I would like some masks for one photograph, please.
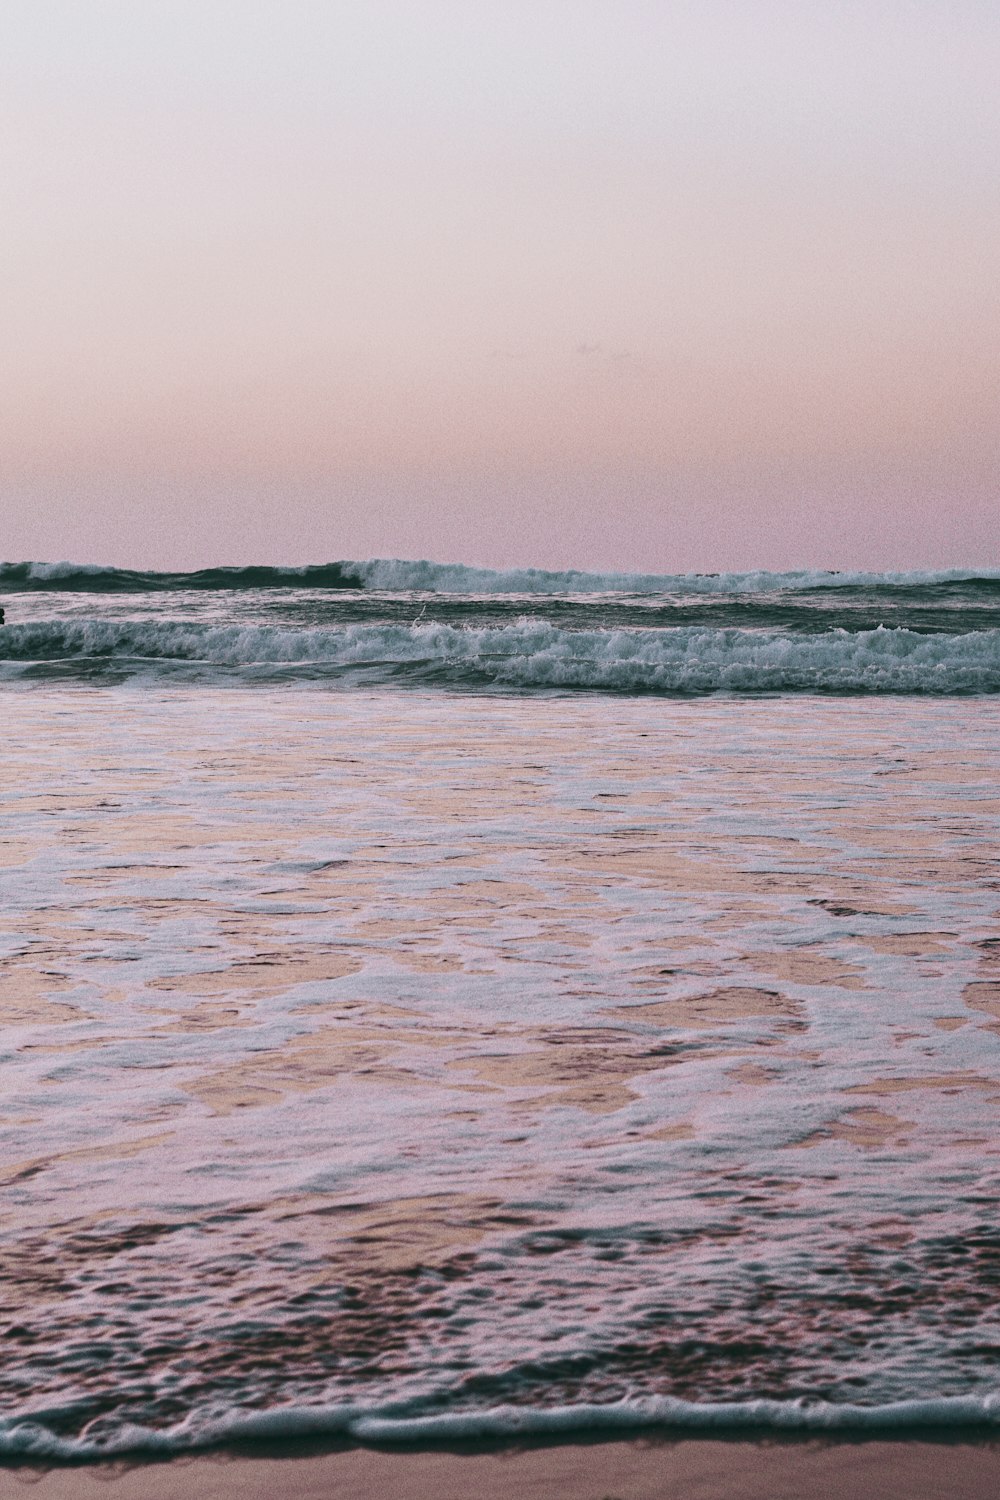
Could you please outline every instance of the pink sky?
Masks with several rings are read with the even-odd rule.
[[[7,0],[0,37],[0,112],[6,253],[0,374],[1,555],[167,567],[397,554],[484,563],[665,569],[811,565],[889,567],[1000,564],[997,392],[1000,388],[1000,9],[973,0],[647,3],[642,0],[365,0],[143,0]]]

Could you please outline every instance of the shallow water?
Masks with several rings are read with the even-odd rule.
[[[503,698],[415,690],[34,685],[6,689],[0,830],[0,956],[3,1365],[0,1446],[82,1452],[159,1440],[182,1447],[286,1408],[330,1431],[390,1417],[487,1423],[512,1406],[540,1425],[585,1402],[642,1421],[665,1396],[689,1403],[825,1401],[844,1411],[918,1400],[940,1413],[990,1414],[1000,1352],[997,1110],[1000,1103],[1000,704],[994,699],[628,699],[593,696]],[[765,1423],[799,1408],[755,1407]]]

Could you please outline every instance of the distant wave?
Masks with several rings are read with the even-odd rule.
[[[278,588],[355,589],[365,587],[362,576],[348,572],[349,564],[335,563],[289,568],[261,566],[211,568],[189,572],[165,572],[130,570],[64,562],[48,563],[0,563],[0,592],[60,592],[127,593]]]
[[[554,594],[577,593],[697,594],[778,592],[834,588],[907,588],[956,584],[984,586],[992,592],[1000,591],[1000,570],[951,569],[934,572],[907,572],[885,573],[816,570],[657,574],[612,572],[554,571],[535,569],[492,570],[455,564],[377,559],[365,562],[344,562],[341,566],[362,578],[367,589],[473,593]]]
[[[834,589],[897,590],[980,590],[995,598],[1000,594],[1000,570],[955,569],[915,572],[835,572],[822,570],[768,571],[710,574],[651,574],[524,569],[496,570],[418,560],[373,559],[365,561],[344,560],[298,567],[217,567],[188,572],[142,571],[64,562],[0,563],[0,593],[25,591],[119,593],[266,589],[363,590],[379,592],[426,592],[472,594],[565,594],[588,593],[665,594],[724,594],[794,592]]]
[[[125,1422],[116,1427],[102,1420],[100,1436],[64,1437],[60,1433],[72,1411],[52,1410],[0,1419],[0,1458],[76,1462],[128,1455],[168,1455],[227,1445],[324,1439],[353,1441],[359,1444],[453,1446],[474,1440],[502,1442],[661,1431],[680,1437],[707,1436],[890,1438],[995,1434],[1000,1425],[1000,1395],[903,1400],[879,1406],[759,1398],[738,1402],[693,1402],[667,1397],[553,1407],[518,1406],[442,1411],[432,1402],[389,1405],[292,1406],[259,1410],[238,1407],[193,1414],[172,1428],[153,1428]]]
[[[688,626],[664,629],[564,629],[539,619],[479,629],[434,623],[353,625],[291,629],[254,624],[171,621],[71,619],[8,625],[0,634],[0,664],[5,675],[119,676],[183,671],[194,678],[279,679],[290,676],[450,687],[519,690],[592,690],[630,694],[691,695],[714,693],[812,692],[816,693],[991,694],[1000,692],[1000,629],[945,635],[882,628],[851,632],[838,629],[815,635],[791,635],[773,631]]]

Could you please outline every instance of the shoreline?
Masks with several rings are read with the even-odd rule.
[[[318,1448],[314,1445],[218,1450],[154,1461],[91,1463],[42,1467],[36,1464],[0,1464],[0,1500],[23,1500],[28,1490],[40,1500],[185,1500],[236,1500],[285,1496],[292,1500],[351,1500],[361,1494],[383,1500],[535,1500],[832,1500],[989,1500],[1000,1491],[1000,1442],[914,1438],[903,1440],[838,1441],[816,1440],[752,1442],[741,1439],[601,1439],[499,1448],[468,1445],[460,1449]]]

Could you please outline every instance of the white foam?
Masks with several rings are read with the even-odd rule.
[[[66,561],[46,562],[32,562],[27,565],[27,576],[31,579],[41,581],[53,581],[82,574],[97,576],[107,571],[103,566],[96,564],[79,564]]]
[[[1000,579],[1000,569],[953,569],[885,572],[806,569],[785,571],[757,570],[743,572],[662,574],[525,568],[500,570],[419,560],[376,559],[342,562],[344,571],[361,577],[369,590],[450,592],[481,594],[554,594],[599,592],[716,594],[890,586],[921,586],[977,579]]]
[[[998,1072],[974,990],[996,930],[991,795],[1000,767],[996,701],[662,703],[656,700],[458,698],[454,693],[52,690],[7,694],[2,941],[51,991],[59,1013],[29,1013],[5,1035],[3,1162],[26,1169],[7,1191],[6,1254],[25,1303],[3,1372],[6,1452],[67,1457],[329,1433],[359,1440],[443,1442],[665,1423],[830,1431],[845,1423],[992,1423],[992,1408],[932,1398],[992,1390],[995,1165],[980,1132]],[[708,998],[720,986],[781,988],[782,1014],[653,1019],[649,1001]],[[296,970],[298,953],[344,956],[357,970],[329,982]],[[232,1078],[262,1089],[250,1107],[214,1112],[212,1090]],[[861,1407],[745,1403],[752,1392],[811,1392]],[[381,1272],[379,1237],[421,1274]],[[667,1408],[650,1395],[666,1382],[703,1402]],[[877,1101],[887,1138],[860,1143]],[[422,1232],[443,1229],[447,1276]],[[342,1289],[359,1284],[368,1311],[344,1308]],[[122,1245],[135,1223],[168,1233]],[[736,1076],[749,1054],[768,1080]],[[886,1073],[906,1091],[879,1099]],[[598,1109],[576,1087],[592,1076]]]
[[[499,627],[460,627],[438,624],[363,624],[295,630],[257,625],[151,621],[117,621],[86,618],[8,626],[0,642],[0,660],[18,663],[50,661],[113,663],[127,670],[155,670],[157,663],[190,663],[212,668],[312,668],[322,676],[362,670],[377,678],[535,689],[588,689],[628,693],[693,694],[718,692],[993,693],[1000,691],[1000,629],[955,634],[921,634],[904,629],[835,630],[813,635],[697,627],[566,630],[536,619]]]

